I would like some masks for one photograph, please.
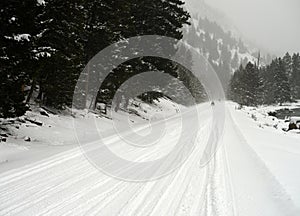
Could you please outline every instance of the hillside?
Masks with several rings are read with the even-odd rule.
[[[259,55],[260,55],[260,65],[266,65],[270,63],[272,59],[271,55],[260,50],[260,47],[253,47],[253,45],[245,40],[238,31],[222,13],[204,3],[204,1],[192,1],[187,3],[187,7],[192,14],[191,25],[184,29],[184,41],[196,49],[207,58],[218,74],[225,90],[227,89],[228,83],[232,74],[238,69],[241,64],[244,66],[249,62],[256,63]]]

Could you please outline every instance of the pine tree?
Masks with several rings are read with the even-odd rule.
[[[42,17],[45,24],[45,30],[42,36],[42,45],[50,48],[51,51],[48,58],[41,67],[42,68],[38,76],[39,93],[38,100],[43,104],[57,108],[62,108],[71,105],[72,101],[75,84],[84,65],[83,39],[82,41],[85,17],[83,2],[80,0],[65,1],[55,0],[45,0],[45,10]]]
[[[259,92],[258,92],[260,84],[260,79],[257,67],[250,62],[246,65],[245,71],[242,77],[242,82],[244,86],[243,88],[244,90],[243,94],[244,94],[243,104],[246,105],[250,105],[254,106],[258,105],[259,101]]]
[[[258,100],[258,104],[260,105],[265,104],[265,100],[267,92],[266,91],[266,84],[264,75],[266,74],[266,67],[261,67],[257,69],[259,74],[259,82],[258,97],[259,95]]]
[[[274,90],[274,98],[275,102],[281,104],[285,102],[291,102],[291,91],[290,86],[287,75],[286,74],[285,65],[282,59],[280,57],[278,60],[277,58],[277,63],[274,74],[274,82],[273,86]]]
[[[142,2],[137,0],[127,1],[128,2],[121,1],[117,6],[121,8],[116,16],[120,18],[115,21],[121,36],[125,38],[144,35],[160,35],[175,38],[179,40],[183,37],[182,29],[185,24],[189,24],[188,19],[189,21],[190,15],[183,9],[184,1],[176,0],[170,0],[166,1],[158,0],[147,0]],[[144,57],[142,58],[134,59],[123,64],[116,68],[108,78],[106,83],[104,83],[103,88],[107,88],[109,86],[112,96],[118,87],[130,77],[145,71],[155,70],[164,72],[176,77],[178,76],[176,66],[171,61],[152,57]],[[174,44],[170,44],[168,51],[171,54],[175,54],[177,50]],[[161,49],[160,44],[156,44],[152,49]],[[102,100],[100,94],[99,100]]]
[[[122,39],[136,36],[156,34],[171,37],[180,40],[183,35],[182,31],[183,25],[187,24],[190,17],[183,7],[184,2],[180,0],[148,0],[142,1],[135,0],[125,1],[94,0],[90,1],[78,0],[45,0],[43,4],[39,4],[37,0],[26,0],[22,1],[2,1],[0,15],[1,30],[0,35],[0,44],[2,48],[0,52],[1,74],[0,116],[7,116],[23,115],[26,107],[24,87],[29,84],[31,88],[27,97],[27,103],[31,100],[34,91],[39,90],[36,100],[45,105],[60,108],[71,105],[75,86],[79,75],[87,62],[96,54],[107,46]],[[117,88],[128,78],[139,73],[150,70],[159,70],[177,77],[177,67],[171,61],[149,57],[145,57],[130,61],[115,69],[108,79],[104,90],[109,90],[107,96],[111,99]],[[90,82],[97,82],[94,76],[87,76],[85,80],[81,80],[83,85],[88,87]],[[78,91],[84,105],[88,99],[83,92]],[[175,55],[176,47],[172,44],[169,51]],[[98,92],[97,88],[91,91]],[[160,44],[153,48],[159,48]]]
[[[282,58],[284,65],[285,63],[285,70],[286,74],[290,81],[292,74],[292,58],[288,52],[287,52],[283,58],[283,60]]]
[[[288,53],[283,59],[279,58],[272,60],[271,64],[263,67],[259,68],[251,63],[248,63],[245,69],[241,66],[235,73],[232,78],[230,84],[230,99],[244,105],[271,104],[275,103],[280,104],[287,102],[291,102],[292,100],[292,90],[291,86],[294,85],[296,90],[296,88],[300,83],[300,79],[297,80],[297,74],[299,74],[300,68],[300,59],[298,54],[293,54],[293,61],[290,65],[290,58]],[[291,74],[291,80],[288,79],[289,74]],[[295,95],[294,98],[298,98]]]
[[[295,54],[294,54],[292,58],[292,73],[291,77],[292,94],[294,99],[300,99],[300,57],[299,53]]]
[[[259,90],[261,83],[258,68],[250,62],[249,62],[245,68],[241,65],[239,69],[234,74],[230,83],[230,95],[231,99],[238,103],[242,105],[253,106],[257,106],[259,103],[260,94],[259,96]]]
[[[236,102],[240,104],[242,104],[242,100],[243,94],[242,96],[243,86],[242,79],[241,79],[244,72],[244,69],[242,65],[240,65],[240,66],[235,72],[232,77],[230,81],[229,88],[229,93],[228,91],[229,99]]]
[[[19,116],[25,113],[26,109],[24,88],[29,81],[32,71],[37,70],[36,63],[37,62],[36,55],[37,50],[36,43],[41,30],[40,27],[39,17],[43,6],[39,4],[36,0],[25,0],[23,1],[1,1],[0,6],[0,24],[1,28],[0,37],[0,44],[1,48],[0,53],[0,60],[1,66],[0,70],[1,74],[0,93],[0,116],[5,117],[10,117]]]

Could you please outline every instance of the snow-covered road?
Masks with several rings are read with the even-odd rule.
[[[220,146],[214,158],[204,167],[200,167],[200,161],[205,147],[199,143],[195,148],[186,162],[176,171],[167,176],[154,181],[142,182],[131,182],[119,180],[105,175],[89,163],[83,155],[79,147],[37,162],[0,174],[0,215],[122,215],[126,216],[133,215],[182,215],[227,216],[235,215],[248,216],[269,216],[300,215],[293,201],[283,187],[244,137],[232,107],[227,107],[224,131]],[[201,108],[201,126],[197,138],[202,141],[208,139],[208,135],[211,128],[210,123],[209,107]],[[169,148],[153,148],[148,155],[157,155]],[[117,145],[119,140],[114,137],[110,137],[113,145]],[[171,119],[167,127],[175,126]],[[173,130],[170,139],[175,135]],[[195,120],[191,115],[191,121]]]

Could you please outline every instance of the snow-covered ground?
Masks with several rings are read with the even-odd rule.
[[[72,117],[64,116],[55,116],[45,117],[33,112],[27,114],[45,124],[42,128],[38,126],[27,127],[24,123],[18,131],[18,139],[9,138],[6,143],[0,143],[0,215],[140,215],[222,215],[227,216],[234,215],[253,216],[260,215],[265,216],[300,215],[300,176],[297,164],[300,164],[300,135],[282,131],[279,127],[267,126],[264,123],[269,121],[262,108],[258,109],[248,108],[240,110],[235,109],[236,104],[228,102],[226,106],[225,126],[218,150],[212,160],[205,166],[201,167],[201,158],[211,131],[221,129],[211,127],[211,112],[214,108],[208,103],[197,106],[199,120],[185,109],[187,119],[192,122],[198,120],[200,124],[195,147],[186,162],[176,171],[167,176],[153,181],[139,182],[124,181],[110,177],[101,172],[86,159],[81,150],[76,144],[76,136],[72,127]],[[166,105],[165,102],[159,110],[153,107],[145,107],[146,112],[144,118],[153,120],[152,125],[145,119],[122,112],[117,115],[115,121],[129,121],[139,133],[147,132],[150,128],[155,131],[156,127],[160,129],[161,117],[165,117],[163,123],[169,128],[164,135],[163,143],[142,154],[139,148],[128,151],[121,145],[125,153],[123,157],[130,157],[136,153],[140,154],[138,160],[148,160],[167,153],[174,144],[174,140],[181,132],[178,122],[182,116],[172,104]],[[75,116],[86,130],[95,125],[90,123],[92,119],[106,135],[109,145],[116,146],[120,145],[121,141],[111,127],[111,120],[106,118],[95,118],[94,114],[89,113],[84,116]],[[29,136],[33,141],[27,143],[23,140],[25,136]],[[126,135],[131,136],[132,131]]]
[[[111,118],[111,113],[109,109],[107,115],[101,117],[89,111],[73,111],[67,110],[63,112],[58,112],[54,115],[41,108],[31,107],[32,111],[28,111],[24,116],[16,119],[0,119],[0,126],[14,120],[13,124],[9,123],[8,131],[4,131],[0,129],[0,134],[10,135],[5,142],[0,142],[0,173],[35,161],[40,160],[45,158],[78,146],[77,141],[77,135],[74,129],[74,118],[78,122],[85,131],[91,131],[95,125],[102,134],[105,138],[115,133]],[[153,105],[146,104],[138,100],[133,101],[129,108],[135,114],[129,114],[121,110],[113,116],[115,122],[129,122],[132,126],[136,126],[148,124],[149,120],[154,121],[176,114],[179,109],[186,109],[166,99],[162,99]],[[44,124],[41,126],[27,120]],[[85,139],[92,142],[92,136]],[[42,115],[41,112],[46,112],[48,116]],[[30,142],[24,141],[29,138]],[[4,126],[2,128],[8,128]]]
[[[299,109],[300,107],[300,101],[297,102],[284,104],[280,106],[279,105],[261,106],[257,108],[258,107],[243,107],[242,109],[244,113],[245,113],[251,118],[255,121],[258,126],[264,129],[265,127],[267,130],[272,129],[270,130],[275,130],[280,133],[288,134],[288,135],[293,137],[292,133],[296,134],[293,136],[297,137],[299,136],[300,132],[299,130],[293,130],[288,133],[284,132],[289,128],[289,123],[295,121],[300,118],[299,117],[299,116],[286,117],[286,119],[280,119],[274,116],[270,115],[270,113],[275,113],[281,110],[286,109],[286,110]],[[239,105],[235,105],[235,109],[239,109]]]
[[[288,123],[274,117],[268,116],[268,112],[286,108],[288,109],[299,108],[300,102],[297,103],[289,104],[282,106],[269,106],[257,108],[245,108],[239,111],[235,111],[233,115],[240,129],[243,133],[245,139],[255,151],[275,177],[299,209],[300,205],[300,174],[298,165],[300,164],[300,135],[299,131],[294,131],[286,132],[282,129],[288,128]]]

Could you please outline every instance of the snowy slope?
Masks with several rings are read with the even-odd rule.
[[[241,38],[242,40],[246,45],[249,51],[246,55],[239,56],[243,59],[246,57],[251,61],[256,61],[257,57],[252,54],[260,50],[263,55],[267,55],[272,53],[263,47],[259,47],[256,43],[248,39],[247,35],[246,35],[241,32],[239,28],[236,27],[233,21],[227,15],[211,5],[208,0],[187,0],[185,1],[187,10],[191,13],[194,18],[198,16],[209,19],[211,21],[215,22],[221,26],[226,32],[230,31],[231,32],[233,37],[237,39]]]
[[[229,48],[231,53],[231,61],[234,57],[235,53],[237,53],[238,57],[238,65],[248,63],[249,61],[253,63],[253,64],[257,62],[258,54],[258,49],[256,48],[250,48],[250,46],[246,44],[242,44],[248,49],[244,52],[241,52],[238,42],[238,38],[235,38],[232,34],[231,36],[232,40],[236,40],[236,43],[234,47]],[[212,32],[207,31],[198,27],[199,25],[199,19],[203,19],[208,17],[203,16],[203,14],[201,14],[196,18],[192,18],[191,23],[192,26],[193,24],[193,28],[196,29],[196,35],[193,37],[199,37],[196,39],[200,44],[201,40],[200,34],[206,34],[204,33],[210,34],[212,40],[213,39],[214,39],[218,41],[218,51],[220,56],[221,54],[221,47],[223,44],[224,38],[220,37],[219,37]],[[191,37],[192,32],[190,32],[190,27],[188,27],[185,32],[184,38]],[[266,64],[264,57],[261,60],[262,65]],[[219,66],[221,60],[220,59],[215,63]],[[225,35],[228,31],[224,30],[223,26],[221,26],[221,29],[223,29]],[[234,71],[239,68],[237,66],[236,68],[232,68],[233,72]],[[214,24],[212,23],[214,22],[209,19],[208,19],[211,24]],[[211,49],[206,51],[211,52]],[[216,24],[219,25],[218,21]],[[231,63],[230,61],[229,64]]]
[[[67,110],[60,113],[54,114],[47,112],[47,116],[41,115],[41,111],[46,112],[41,108],[32,106],[31,111],[27,111],[25,115],[19,118],[13,119],[0,119],[0,126],[7,124],[7,131],[0,129],[0,135],[4,134],[9,135],[6,142],[0,142],[0,173],[32,162],[33,161],[41,160],[45,158],[73,148],[78,146],[77,141],[76,133],[74,129],[74,120],[78,121],[83,129],[87,131],[91,131],[95,125],[105,138],[115,133],[110,109],[106,116],[99,117],[98,114],[93,113],[86,110],[82,111],[73,111]],[[150,119],[153,122],[177,114],[179,108],[184,110],[185,108],[165,98],[161,98],[159,101],[155,101],[155,104],[148,104],[136,99],[131,103],[129,107],[131,114],[122,110],[114,114],[115,121],[124,122],[129,122],[131,126],[136,126],[148,124]],[[95,140],[93,134],[87,134],[87,141]],[[26,119],[32,120],[44,124],[40,126],[30,122]],[[30,142],[24,141],[30,137]]]

